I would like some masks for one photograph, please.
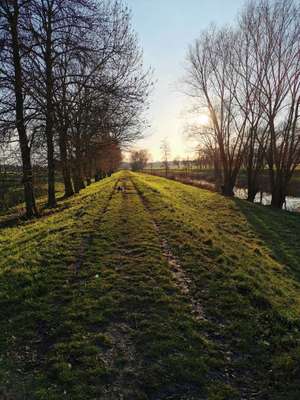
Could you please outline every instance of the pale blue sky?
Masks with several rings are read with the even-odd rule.
[[[184,114],[183,110],[187,107],[187,100],[176,88],[184,73],[184,61],[188,45],[194,41],[202,30],[209,26],[212,21],[219,25],[232,22],[246,1],[242,0],[126,0],[132,11],[133,21],[133,26],[139,37],[144,53],[145,65],[151,66],[154,70],[154,78],[157,82],[151,100],[151,105],[149,113],[151,128],[146,132],[147,138],[137,143],[136,147],[149,149],[155,161],[160,159],[160,144],[162,139],[166,137],[171,145],[172,157],[179,156],[183,157],[192,151],[192,146],[183,136]]]

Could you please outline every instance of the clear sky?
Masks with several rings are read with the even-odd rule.
[[[144,53],[145,65],[151,66],[154,70],[155,89],[151,99],[151,106],[149,112],[149,119],[151,127],[146,133],[147,138],[139,142],[135,145],[140,148],[147,148],[151,153],[154,160],[160,160],[161,156],[160,146],[162,139],[167,138],[170,144],[173,158],[177,156],[183,157],[187,154],[192,152],[193,147],[186,139],[183,134],[184,116],[184,111],[187,107],[187,100],[178,90],[178,83],[184,74],[184,61],[188,46],[198,37],[199,33],[213,22],[219,25],[229,23],[234,20],[235,16],[244,4],[245,0],[126,0],[132,11],[133,26],[139,37]]]

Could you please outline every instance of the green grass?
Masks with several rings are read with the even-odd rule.
[[[72,199],[61,201],[55,213],[13,228],[0,230],[0,398],[44,400],[69,399],[183,400],[280,399],[297,400],[300,396],[298,380],[300,372],[300,268],[300,215],[249,204],[243,201],[226,199],[217,194],[156,177],[126,172],[120,172],[86,189]],[[189,283],[189,292],[185,294],[174,277],[162,246],[166,240],[170,251],[177,259]],[[203,318],[197,320],[193,312],[193,301],[202,306]],[[125,193],[114,190],[117,183],[125,187]]]
[[[192,169],[179,168],[169,168],[169,177],[175,175],[179,178],[193,178],[197,180],[203,180],[212,183],[215,181],[214,169],[201,169],[192,167]],[[288,190],[287,195],[291,196],[300,197],[300,167],[295,170],[288,186]],[[261,186],[264,191],[269,192],[269,173],[267,169],[261,173],[260,179],[261,181]],[[247,174],[246,170],[242,169],[238,175],[237,184],[238,187],[247,188]],[[152,174],[156,174],[163,177],[165,176],[165,169],[161,168],[157,169],[146,169],[145,172]]]

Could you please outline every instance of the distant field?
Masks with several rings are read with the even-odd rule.
[[[10,172],[12,173],[0,174],[0,215],[4,215],[7,211],[24,202],[24,189],[22,183],[22,177],[20,173],[14,173]],[[47,176],[40,176],[35,178],[35,194],[37,199],[47,195]],[[59,176],[56,183],[56,191],[60,194],[63,190],[63,185]]]
[[[228,199],[214,193],[150,175],[120,172],[89,187],[70,200],[60,201],[56,213],[19,226],[0,230],[0,399],[69,400],[95,399],[112,400],[229,400],[250,399],[295,400],[300,398],[299,378],[300,374],[300,218],[298,214],[272,210],[236,199]]]

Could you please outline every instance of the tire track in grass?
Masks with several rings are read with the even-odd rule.
[[[192,311],[193,318],[198,321],[202,320],[207,321],[210,319],[205,316],[201,303],[191,295],[192,280],[184,270],[178,258],[173,253],[167,240],[162,236],[160,228],[153,215],[151,208],[150,208],[146,198],[136,185],[133,179],[130,179],[145,208],[150,216],[154,227],[156,231],[160,241],[163,256],[165,257],[167,261],[176,286],[185,297],[188,298]],[[218,341],[219,349],[227,360],[231,360],[231,351],[224,343],[222,334],[214,333],[207,334],[208,339]],[[231,385],[233,381],[232,377],[235,372],[231,367],[227,366],[223,372],[216,375],[217,378],[221,378],[226,383]],[[247,397],[241,397],[241,400],[247,400]],[[255,397],[251,397],[253,400]]]
[[[103,208],[100,210],[99,217],[95,218],[90,228],[90,231],[88,235],[83,237],[78,251],[77,253],[75,262],[68,266],[72,274],[66,281],[69,288],[74,293],[78,290],[80,290],[81,286],[86,284],[87,277],[84,273],[82,277],[80,274],[80,270],[84,263],[87,251],[92,244],[93,238],[95,232],[99,227],[108,209],[114,195],[116,191],[116,188],[119,182],[117,178],[115,183],[111,189],[110,195],[108,197]],[[38,332],[41,337],[41,346],[48,350],[48,345],[44,345],[48,342],[46,331],[46,327],[44,324],[40,324],[38,328]],[[79,209],[80,213],[77,216],[77,218],[81,218],[83,213]],[[102,190],[106,189],[105,185]]]
[[[264,388],[260,386],[259,376],[258,376],[246,366],[246,367],[241,363],[245,360],[251,359],[249,355],[235,349],[232,343],[224,333],[226,326],[226,321],[221,317],[211,315],[209,308],[206,314],[207,329],[204,333],[215,345],[218,353],[224,362],[222,370],[217,372],[217,377],[225,383],[234,389],[235,393],[230,397],[225,397],[231,399],[249,400],[260,399],[264,399],[269,397],[264,397],[268,392],[268,388]],[[138,189],[141,184],[141,188],[147,193],[149,192],[157,196],[158,191],[148,183],[138,177],[136,178]],[[160,198],[158,197],[149,204],[154,213],[160,209]],[[185,220],[180,216],[176,223],[184,224]],[[183,203],[185,207],[190,207],[190,204]],[[173,248],[177,246],[177,242],[173,242]],[[147,197],[144,200],[149,201]],[[165,223],[161,220],[163,225]],[[170,225],[168,229],[172,228]],[[178,242],[179,244],[179,238],[177,238]],[[157,214],[159,220],[159,214]]]
[[[116,179],[111,191],[99,216],[94,219],[89,230],[89,234],[82,240],[80,250],[76,260],[72,265],[73,274],[67,281],[69,292],[73,294],[62,311],[66,318],[62,325],[67,327],[67,332],[62,331],[56,342],[50,351],[49,359],[60,361],[55,363],[51,362],[49,366],[52,374],[57,375],[59,384],[59,394],[57,398],[61,398],[71,400],[84,399],[118,400],[122,398],[118,391],[110,390],[113,386],[106,383],[111,381],[110,373],[115,367],[114,363],[115,358],[122,357],[125,352],[132,354],[132,347],[127,338],[129,327],[124,323],[112,323],[104,334],[102,325],[97,315],[102,298],[98,298],[98,292],[88,289],[101,279],[101,273],[95,265],[97,261],[97,253],[93,250],[97,244],[97,236],[103,225],[112,205],[114,198],[118,193],[117,188],[121,179]],[[122,385],[125,378],[120,373],[119,382],[115,381],[116,386]],[[51,386],[57,387],[57,378],[52,382]],[[133,365],[133,355],[130,359]],[[70,369],[65,373],[64,368]]]
[[[70,269],[74,271],[74,275],[77,275],[79,270],[81,267],[84,261],[85,253],[87,249],[90,245],[92,241],[93,237],[93,231],[96,229],[97,225],[101,224],[101,222],[105,215],[108,209],[119,182],[121,180],[117,179],[113,187],[105,205],[99,217],[100,218],[95,219],[93,225],[92,230],[89,235],[83,238],[77,255],[77,258],[75,262],[71,264]]]
[[[116,360],[122,358],[126,364],[128,369],[133,370],[138,364],[138,355],[129,336],[131,330],[130,325],[123,321],[114,321],[109,324],[104,334],[100,328],[92,329],[97,335],[99,332],[100,338],[99,343],[104,370],[109,371],[116,369]],[[80,277],[76,278],[81,268],[85,269],[86,252],[97,240],[95,232],[100,230],[108,212],[114,197],[121,192],[117,189],[124,184],[124,178],[118,178],[115,183],[99,218],[95,219],[93,225],[93,232],[90,233],[89,236],[83,239],[78,258],[73,266],[75,276],[71,283],[74,287],[74,290],[83,283],[85,287],[90,279],[94,279],[98,280],[101,274],[93,272],[86,274],[80,280]],[[106,384],[104,378],[104,383],[99,382],[102,387],[98,394],[101,392],[101,400],[120,400],[127,399],[127,392],[131,393],[126,382],[127,376],[125,372],[121,369],[114,377],[113,384]],[[120,389],[124,389],[124,392]]]
[[[21,227],[19,232],[15,228],[16,236],[13,243],[18,244],[17,249],[26,250],[25,244],[20,245],[33,230],[41,234],[41,240],[37,253],[24,252],[24,259],[28,265],[27,269],[22,269],[20,273],[15,274],[13,268],[1,276],[1,287],[2,293],[7,293],[7,300],[3,304],[4,296],[0,297],[3,312],[6,304],[5,314],[8,321],[5,340],[1,340],[1,375],[4,370],[6,376],[0,376],[1,386],[0,395],[16,399],[23,397],[27,399],[70,399],[63,389],[63,376],[71,375],[71,364],[62,362],[66,356],[62,350],[63,345],[67,347],[66,339],[76,330],[81,331],[84,325],[79,318],[80,308],[73,310],[73,317],[69,316],[70,305],[75,297],[79,297],[84,288],[85,283],[84,279],[74,279],[74,273],[70,268],[71,260],[75,257],[83,237],[94,230],[98,214],[103,214],[103,206],[108,208],[114,180],[109,180],[108,184],[100,185],[99,189],[91,190],[91,194],[74,198],[71,205],[65,212],[50,216],[48,220],[34,221],[26,227]],[[31,262],[35,262],[35,269],[31,270]],[[61,223],[61,227],[58,230],[56,225]]]
[[[202,322],[198,321],[191,315],[190,306],[180,290],[175,286],[151,217],[126,175],[122,173],[120,183],[126,187],[124,191],[111,190],[115,182],[111,181],[101,195],[82,201],[82,207],[66,218],[77,223],[67,235],[61,233],[54,243],[62,243],[61,255],[56,251],[51,258],[46,254],[48,262],[39,280],[41,287],[34,286],[30,306],[22,303],[22,328],[26,332],[25,343],[30,345],[30,351],[37,349],[37,360],[32,367],[32,384],[28,381],[23,393],[19,387],[14,388],[14,398],[24,397],[36,400],[121,400],[208,400],[207,389],[211,367],[211,345],[199,327]],[[70,269],[70,257],[75,255],[84,235],[92,235],[91,241],[86,248],[76,275]],[[30,363],[25,359],[22,364],[24,372]],[[43,343],[32,344],[36,336]],[[35,325],[40,325],[38,336]],[[18,335],[21,343],[22,334],[19,330]],[[43,247],[43,253],[47,252],[48,247]],[[25,297],[28,293],[20,288]],[[215,385],[218,377],[212,380]]]
[[[188,400],[205,399],[203,392],[203,382],[206,369],[204,358],[206,344],[202,340],[195,328],[196,323],[191,316],[188,306],[175,288],[161,251],[161,247],[152,221],[140,198],[129,179],[121,180],[124,190],[113,196],[112,203],[101,224],[101,229],[95,237],[92,244],[93,248],[86,263],[96,260],[98,265],[89,265],[94,274],[98,269],[99,279],[88,281],[87,289],[90,296],[99,297],[100,304],[103,304],[104,319],[100,325],[94,324],[91,328],[105,336],[110,344],[107,349],[101,349],[101,358],[110,374],[109,383],[100,385],[101,399],[106,400],[160,400],[165,399]]]
[[[66,317],[65,324],[69,332],[58,339],[49,357],[58,361],[54,363],[55,375],[59,375],[60,387],[58,398],[63,394],[67,400],[82,399],[96,399],[107,400],[134,399],[138,400],[142,398],[136,383],[135,390],[131,390],[132,381],[130,376],[139,364],[139,357],[131,338],[132,327],[126,319],[118,317],[118,307],[112,304],[111,292],[113,287],[111,277],[117,278],[117,269],[122,268],[122,257],[118,257],[122,246],[116,241],[111,245],[109,238],[115,222],[113,217],[116,207],[116,203],[122,194],[116,189],[123,179],[117,179],[108,198],[99,218],[95,219],[92,224],[91,233],[83,240],[76,269],[73,276],[68,282],[69,289],[73,292],[73,297],[63,310]],[[102,264],[106,256],[111,259],[108,266]],[[119,259],[118,265],[110,265],[115,256]],[[66,375],[61,376],[62,368],[70,368]],[[74,321],[79,326],[70,328]],[[110,314],[110,307],[115,310]],[[50,368],[52,371],[54,366],[50,364]],[[53,383],[56,387],[56,378]],[[102,317],[103,312],[106,316]]]
[[[151,219],[160,241],[162,252],[169,265],[172,276],[176,286],[180,291],[183,295],[187,297],[191,306],[193,316],[197,320],[205,320],[204,311],[202,305],[192,296],[191,291],[192,280],[188,276],[181,265],[179,259],[174,255],[166,238],[162,236],[159,225],[155,220],[152,212],[147,202],[147,200],[143,194],[138,188],[134,181],[131,179],[132,184],[134,188]]]

